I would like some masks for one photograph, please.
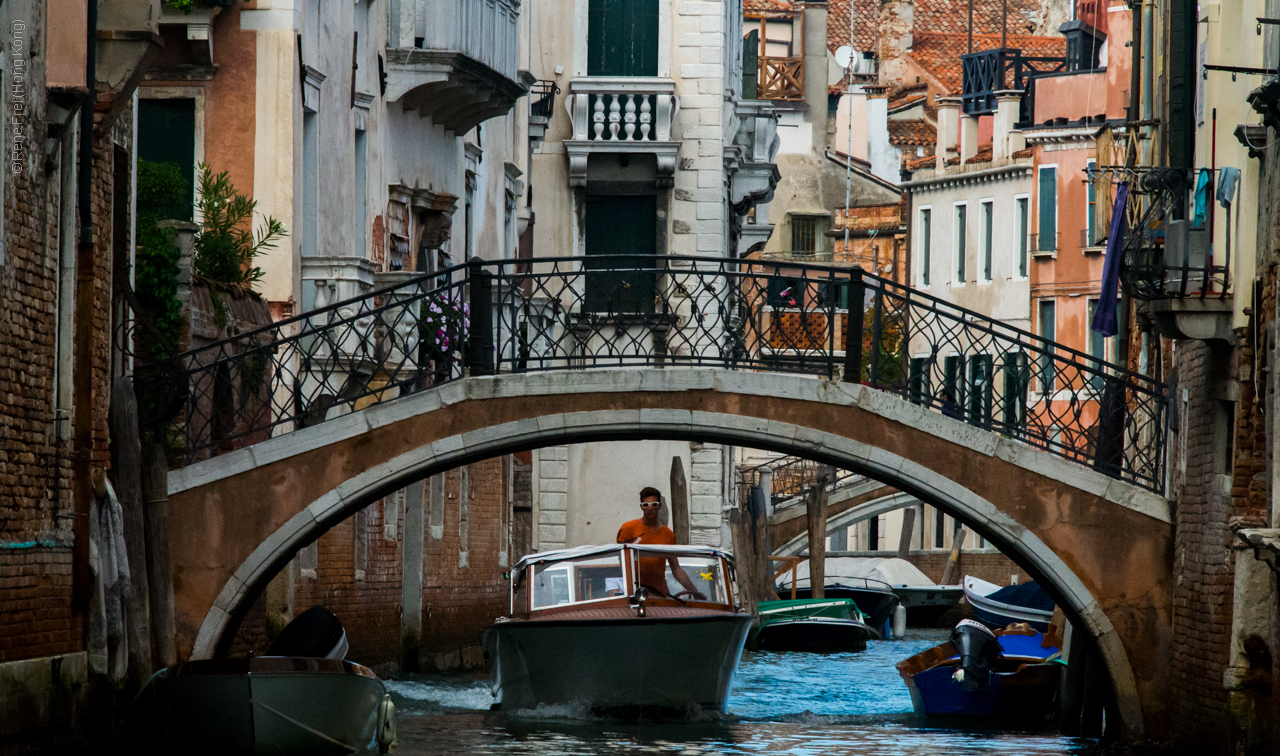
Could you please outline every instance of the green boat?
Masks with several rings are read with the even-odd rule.
[[[764,651],[853,652],[865,650],[871,631],[865,623],[865,615],[861,613],[852,599],[845,598],[759,601],[760,624],[756,632],[756,646]]]

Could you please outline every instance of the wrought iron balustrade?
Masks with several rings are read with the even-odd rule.
[[[1014,91],[1023,93],[1019,121],[1020,125],[1030,123],[1034,114],[1034,78],[1038,75],[1062,71],[1066,64],[1065,58],[1024,56],[1018,48],[996,48],[962,55],[962,108],[964,113],[971,115],[989,115],[996,112],[999,92]]]
[[[838,485],[862,477],[850,471],[837,469],[824,464],[800,457],[786,456],[755,465],[739,468],[738,473],[739,500],[745,501],[753,486],[762,485],[765,470],[769,470],[772,504],[776,508],[806,493],[824,477],[829,485]]]
[[[555,98],[561,91],[557,83],[552,80],[538,80],[531,86],[529,96],[530,117],[537,118],[550,119],[554,109]]]
[[[334,305],[181,355],[185,373],[176,376],[188,399],[170,434],[180,444],[182,461],[192,461],[465,376],[605,367],[711,367],[806,374],[861,383],[1157,491],[1163,487],[1165,384],[855,268],[768,261],[655,256],[596,256],[470,263]]]
[[[1207,221],[1196,229],[1188,204],[1191,190],[1191,177],[1185,169],[1157,167],[1125,168],[1130,180],[1125,210],[1128,228],[1121,264],[1120,280],[1126,291],[1136,298],[1146,300],[1197,298],[1224,298],[1230,294],[1230,256],[1211,254]]]

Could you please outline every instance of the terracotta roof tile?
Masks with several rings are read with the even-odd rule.
[[[960,56],[968,51],[968,35],[964,33],[955,34],[927,33],[917,32],[914,36],[910,56],[933,74],[950,93],[958,94],[962,89]],[[1064,37],[1045,37],[1018,35],[1008,35],[1007,46],[1020,49],[1029,56],[1042,57],[1061,57],[1065,55],[1066,42]],[[975,35],[973,39],[974,50],[992,49],[999,45],[1000,35]]]
[[[876,51],[876,31],[880,3],[876,0],[830,0],[828,7],[828,46],[831,52],[850,42],[850,9],[854,18],[854,49],[860,51]],[[914,33],[968,33],[968,0],[917,0],[914,4]],[[1007,0],[1007,33],[1011,36],[1034,34],[1044,14],[1044,0]],[[973,0],[975,35],[995,35],[998,44],[1005,0]],[[770,0],[745,0],[749,11],[752,4],[764,4]]]
[[[786,0],[744,0],[743,7],[745,12],[751,13],[770,12],[794,12],[794,5]]]
[[[888,121],[888,127],[890,142],[896,145],[921,145],[932,146],[936,144],[936,129],[923,120]]]
[[[918,170],[924,168],[933,168],[936,164],[935,156],[927,156],[911,160],[904,160],[904,167],[908,170]]]

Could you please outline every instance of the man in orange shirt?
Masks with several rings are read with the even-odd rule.
[[[617,536],[617,543],[636,543],[656,545],[676,545],[676,539],[671,529],[659,523],[658,516],[661,505],[661,494],[655,487],[645,487],[640,493],[642,517],[622,524]],[[676,557],[639,557],[639,585],[662,596],[668,596],[665,572],[668,565],[676,579],[686,590],[679,593],[675,597],[688,593],[698,600],[706,600],[706,596],[697,589],[689,577],[680,567]]]

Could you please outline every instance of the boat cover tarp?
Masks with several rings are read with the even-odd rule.
[[[1050,612],[1054,611],[1055,601],[1035,582],[1026,583],[1008,586],[988,594],[986,598],[1010,605]]]
[[[897,558],[859,557],[834,557],[825,559],[825,582],[830,586],[833,582],[833,578],[848,577],[877,580],[895,587],[936,587],[935,583],[909,561]],[[797,587],[809,587],[809,561],[802,561],[796,566]],[[791,584],[790,570],[779,578],[781,584],[789,589]]]

